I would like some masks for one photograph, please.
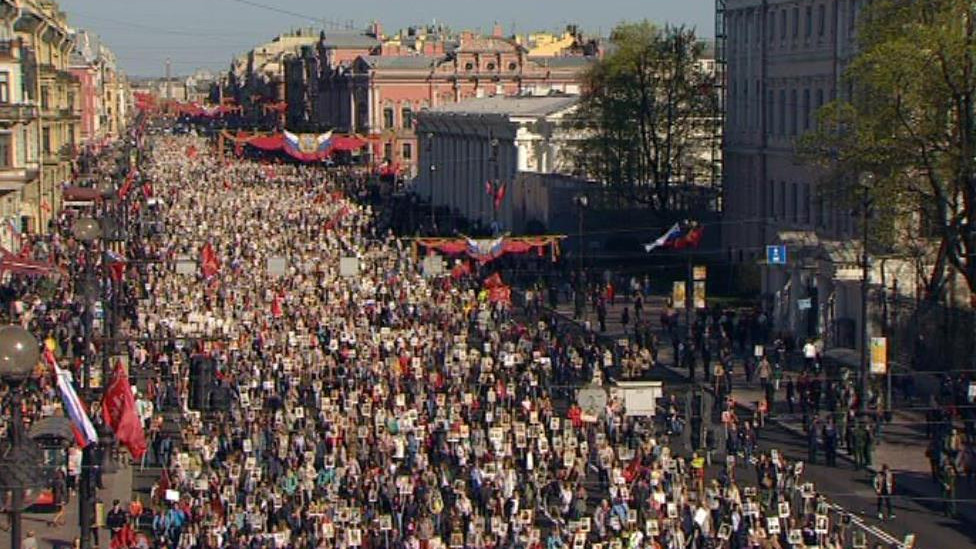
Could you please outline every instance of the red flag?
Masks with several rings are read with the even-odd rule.
[[[154,195],[152,184],[148,182],[143,185],[143,192],[146,198],[152,198]]]
[[[688,233],[674,241],[673,245],[673,249],[697,248],[699,245],[703,235],[704,227],[698,226],[689,231]]]
[[[495,194],[493,188],[492,182],[489,180],[490,181],[486,181],[485,186],[486,194],[494,197]]]
[[[283,315],[282,302],[283,300],[280,294],[274,297],[271,308],[271,313],[274,318],[279,318]]]
[[[114,432],[120,443],[127,447],[134,459],[141,459],[147,450],[146,442],[141,421],[136,412],[135,401],[127,375],[121,363],[117,363],[112,383],[106,389],[102,404],[102,416],[104,421]]]
[[[503,182],[498,188],[495,196],[494,203],[494,207],[496,210],[499,209],[504,198],[506,193],[506,189],[507,185]]]
[[[135,171],[130,171],[123,185],[119,190],[119,198],[124,200],[127,195],[131,192],[133,188],[136,175]]]
[[[216,275],[220,268],[220,264],[216,254],[211,244],[208,242],[202,247],[200,260],[201,268],[205,279],[209,279]]]
[[[196,158],[198,152],[196,147],[192,145],[189,145],[186,150],[186,154],[188,158],[192,159]]]
[[[501,278],[499,273],[495,272],[484,280],[483,284],[484,288],[489,289],[505,286],[505,285]]]

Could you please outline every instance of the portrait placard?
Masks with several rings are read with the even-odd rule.
[[[781,530],[780,529],[780,523],[778,517],[767,517],[767,530],[770,535],[779,535]]]
[[[782,501],[784,502],[779,502],[778,507],[778,518],[788,518],[790,515],[790,507],[789,502]]]

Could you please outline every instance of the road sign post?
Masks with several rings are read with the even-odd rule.
[[[787,262],[787,249],[785,245],[766,245],[766,257],[768,265],[785,265]]]

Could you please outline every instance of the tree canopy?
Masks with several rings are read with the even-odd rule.
[[[880,217],[871,227],[873,239],[904,249],[938,249],[928,282],[930,294],[940,294],[948,267],[957,269],[972,291],[976,285],[976,155],[976,34],[974,30],[974,5],[968,0],[874,0],[865,6],[858,20],[857,53],[845,71],[846,93],[821,109],[818,130],[800,140],[800,151],[825,168],[825,187],[841,197],[856,194],[856,181],[870,181],[868,191]]]
[[[701,63],[705,47],[692,30],[682,27],[659,27],[647,21],[635,23],[624,23],[615,28],[610,37],[611,46],[608,54],[589,68],[583,76],[583,92],[576,120],[584,136],[574,153],[585,175],[620,191],[629,198],[663,212],[669,209],[676,184],[685,183],[702,173],[711,173],[711,158],[706,153],[717,144],[719,123],[714,73]]]

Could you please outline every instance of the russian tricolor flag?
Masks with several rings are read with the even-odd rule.
[[[70,373],[54,365],[57,378],[58,387],[62,397],[64,407],[73,424],[76,438],[79,445],[83,448],[90,444],[98,441],[97,433],[85,410],[85,406],[80,400],[71,383]]]

